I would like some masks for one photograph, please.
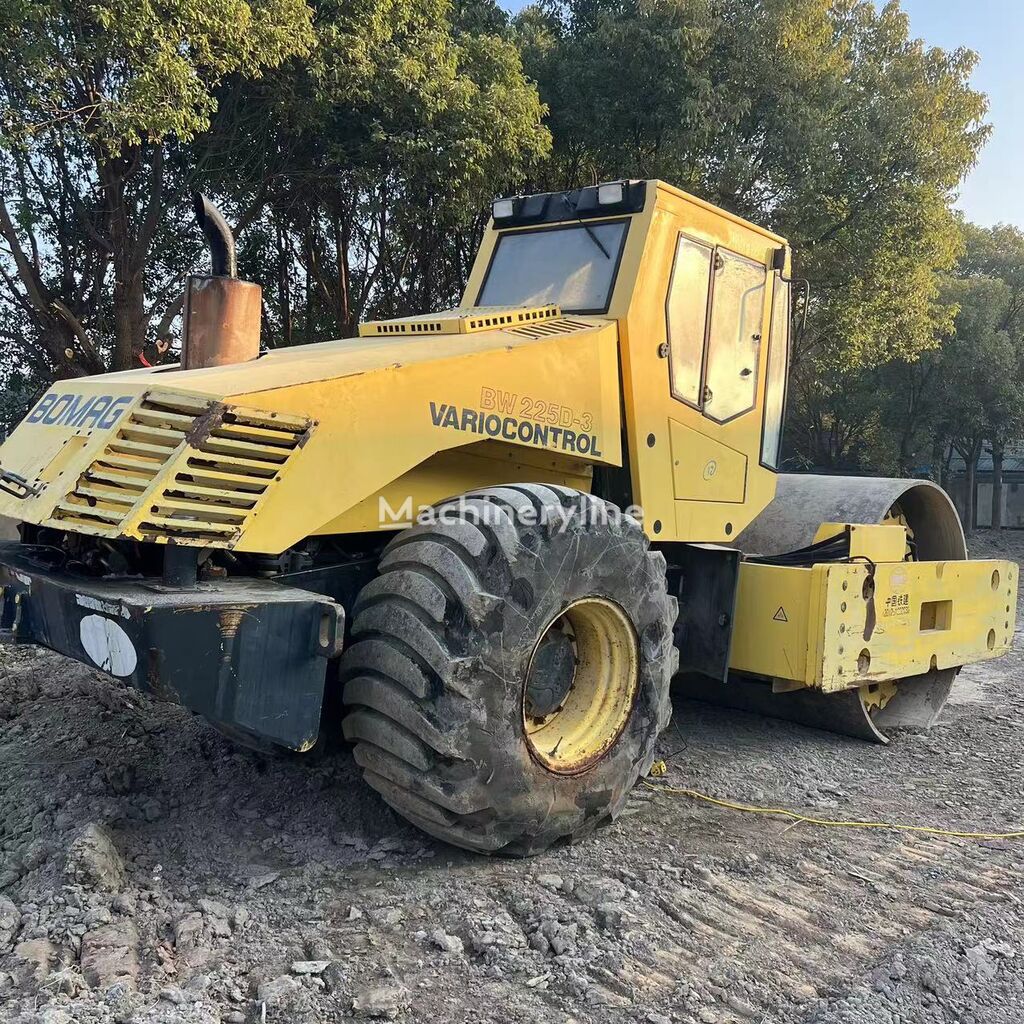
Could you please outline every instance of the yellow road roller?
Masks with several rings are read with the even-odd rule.
[[[575,190],[497,199],[459,308],[360,325],[358,338],[261,351],[259,286],[236,278],[231,233],[208,201],[197,208],[212,251],[212,274],[188,278],[180,363],[55,383],[0,449],[0,513],[20,521],[20,541],[0,547],[1,625],[8,641],[40,644],[190,709],[239,741],[309,751],[339,725],[367,781],[394,810],[430,834],[474,851],[528,854],[582,836],[620,811],[632,785],[648,771],[670,714],[670,687],[884,743],[891,728],[932,724],[961,666],[1005,654],[1013,637],[1018,567],[1003,560],[968,560],[959,517],[944,492],[928,481],[778,474],[795,285],[786,240],[659,181],[623,180]]]

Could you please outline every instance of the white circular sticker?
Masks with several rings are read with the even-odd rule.
[[[88,615],[81,620],[80,627],[81,642],[87,654],[100,669],[118,677],[127,677],[133,673],[137,664],[137,655],[130,638],[120,625],[110,619],[97,615]]]

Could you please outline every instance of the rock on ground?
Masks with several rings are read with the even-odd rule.
[[[90,822],[72,842],[67,859],[67,872],[69,879],[84,886],[100,890],[116,891],[121,887],[123,880],[123,863],[109,830]]]
[[[133,922],[122,920],[87,932],[82,936],[80,960],[82,976],[92,989],[105,989],[116,982],[131,987],[135,986],[139,970],[138,956],[139,934]]]

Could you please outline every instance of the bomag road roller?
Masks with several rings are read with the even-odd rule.
[[[577,839],[620,811],[631,787],[652,765],[657,737],[669,721],[671,680],[701,696],[885,743],[889,727],[927,727],[939,713],[960,667],[1006,653],[1013,637],[1018,567],[1006,561],[968,561],[960,521],[946,494],[928,481],[778,474],[795,285],[786,240],[659,181],[623,180],[567,192],[498,199],[459,308],[361,325],[357,338],[261,352],[259,286],[236,278],[231,235],[213,207],[201,199],[197,214],[211,244],[213,273],[187,280],[181,363],[55,383],[0,449],[1,513],[20,521],[21,541],[0,548],[1,624],[8,640],[44,645],[199,714],[239,741],[309,751],[337,723],[369,785],[397,812],[430,834],[471,850],[528,854],[561,839]]]

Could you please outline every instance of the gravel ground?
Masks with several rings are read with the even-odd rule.
[[[622,819],[586,842],[527,861],[487,860],[433,842],[398,820],[360,781],[348,754],[314,763],[241,752],[182,709],[149,701],[74,663],[28,648],[0,648],[0,1020],[28,1024],[83,1022],[331,1022],[351,1017],[454,1022],[798,1022],[822,1024],[947,1021],[1019,1024],[1024,996],[1024,925],[1020,922],[1022,841],[975,841],[798,824],[730,811],[638,786]],[[940,724],[929,734],[902,733],[888,749],[681,700],[662,745],[670,784],[740,801],[786,806],[829,818],[900,820],[962,830],[1008,831],[1024,826],[1024,665],[1019,650],[1001,661],[964,671]],[[1024,535],[978,538],[974,554],[1021,557]]]

